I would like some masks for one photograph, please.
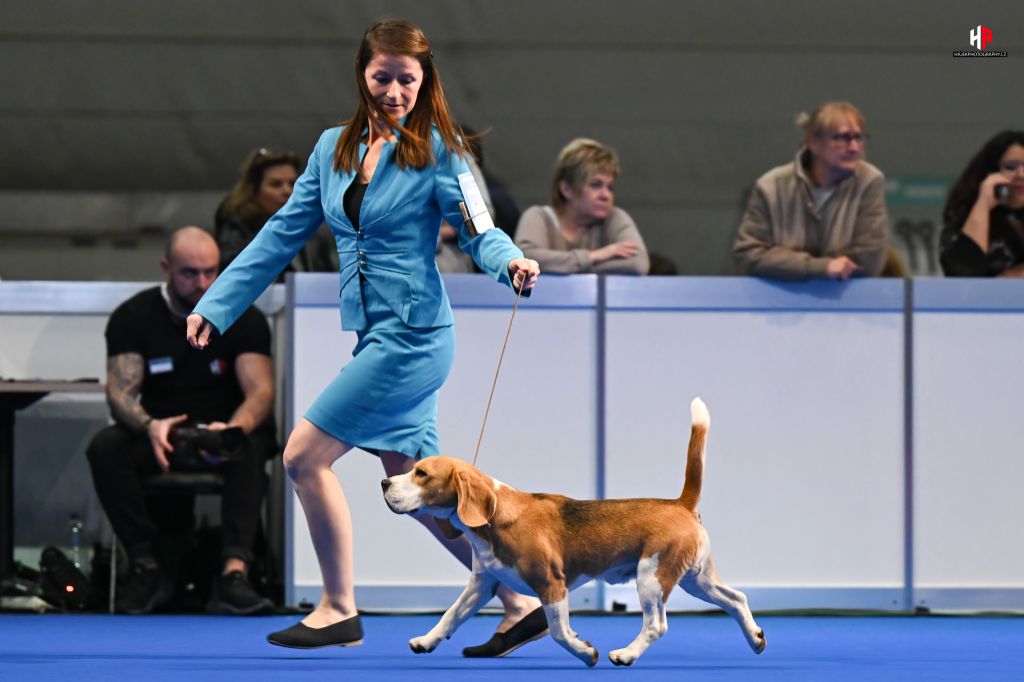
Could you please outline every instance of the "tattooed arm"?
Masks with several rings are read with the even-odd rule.
[[[134,431],[145,432],[148,424],[152,419],[142,407],[139,401],[144,373],[144,359],[140,353],[123,353],[107,358],[107,375],[106,396],[113,418],[122,425]]]
[[[106,396],[113,418],[128,429],[146,434],[152,445],[155,457],[162,470],[166,471],[170,468],[166,453],[173,450],[168,440],[170,429],[175,425],[187,419],[187,415],[180,415],[163,419],[156,419],[146,413],[140,403],[141,387],[144,376],[144,359],[140,353],[121,353],[108,358]]]

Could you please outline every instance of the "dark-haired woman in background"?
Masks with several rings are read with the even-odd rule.
[[[992,137],[971,160],[949,192],[943,213],[944,226],[940,242],[940,261],[946,276],[990,277],[1024,277],[1024,131],[1006,130]]]
[[[224,270],[256,235],[270,217],[283,207],[290,197],[301,169],[299,158],[291,152],[280,152],[262,148],[251,153],[243,163],[241,175],[228,195],[217,208],[215,216],[215,237],[221,252],[220,269]],[[337,271],[336,248],[328,230],[323,227],[285,268],[277,279],[282,282],[284,271]]]

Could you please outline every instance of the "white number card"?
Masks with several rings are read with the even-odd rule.
[[[465,209],[468,214],[467,222],[471,232],[480,234],[495,227],[474,177],[470,171],[458,175],[459,184],[465,201]]]

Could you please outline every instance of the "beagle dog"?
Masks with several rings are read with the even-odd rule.
[[[722,608],[737,620],[751,649],[759,655],[767,646],[763,630],[755,623],[744,594],[719,582],[710,553],[710,542],[696,509],[701,490],[710,414],[699,397],[691,403],[692,424],[683,489],[678,499],[631,499],[579,501],[558,495],[521,492],[488,476],[466,462],[448,457],[431,457],[418,462],[410,472],[382,480],[385,501],[394,513],[432,515],[451,538],[464,532],[473,548],[473,568],[468,586],[429,632],[408,642],[414,653],[429,653],[493,597],[500,582],[521,593],[535,595],[541,600],[553,639],[588,666],[596,665],[599,653],[591,643],[580,640],[568,621],[568,591],[597,577],[616,584],[635,579],[643,614],[643,629],[628,646],[608,653],[614,665],[630,665],[656,640],[667,632],[666,600],[677,583],[691,595]]]

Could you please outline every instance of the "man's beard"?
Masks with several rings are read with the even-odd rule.
[[[193,309],[197,305],[202,294],[195,294],[195,301],[185,297],[173,289],[173,287],[168,287],[169,294],[176,307],[185,315],[190,314]]]

